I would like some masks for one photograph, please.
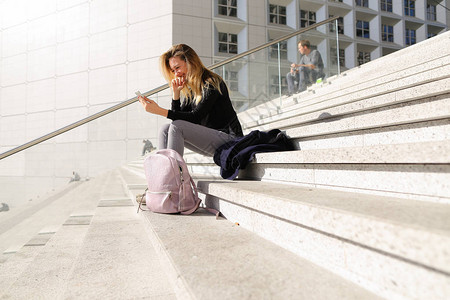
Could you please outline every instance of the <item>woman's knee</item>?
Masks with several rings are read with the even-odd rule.
[[[185,127],[185,124],[189,124],[189,122],[184,120],[174,120],[173,122],[172,120],[171,126],[178,127],[176,128],[181,128]]]

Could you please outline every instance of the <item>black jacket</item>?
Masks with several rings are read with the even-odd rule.
[[[262,132],[258,130],[254,130],[245,136],[235,139],[221,146],[215,151],[214,162],[221,167],[220,171],[222,178],[232,180],[238,176],[239,169],[244,169],[253,158],[254,154],[264,152],[271,152],[296,150],[296,147],[293,141],[286,135],[278,129],[274,129],[267,132]]]

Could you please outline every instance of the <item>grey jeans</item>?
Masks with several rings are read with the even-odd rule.
[[[213,156],[216,149],[225,143],[236,138],[235,136],[213,129],[207,127],[182,120],[176,120],[171,123],[163,125],[160,130],[159,135],[159,149],[172,149],[183,155],[185,147],[193,151],[206,156]]]

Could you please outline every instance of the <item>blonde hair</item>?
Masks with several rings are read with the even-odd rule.
[[[170,67],[169,63],[169,59],[173,57],[178,57],[187,63],[187,67],[186,82],[185,86],[181,91],[185,98],[194,100],[195,104],[198,104],[202,99],[203,92],[210,84],[221,93],[220,86],[222,79],[219,75],[206,68],[201,61],[199,57],[193,49],[187,45],[183,44],[179,44],[173,46],[167,51],[160,56],[160,65],[161,71],[165,79],[170,83],[175,76]]]

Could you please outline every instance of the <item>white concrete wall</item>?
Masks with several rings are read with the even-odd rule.
[[[164,0],[2,0],[0,7],[0,153],[5,151],[107,108],[134,96],[135,90],[148,91],[165,83],[159,71],[158,57],[173,44],[173,27],[172,2]],[[137,103],[126,108],[13,156],[0,161],[0,202],[6,202],[12,207],[67,183],[74,170],[83,178],[92,177],[103,171],[139,157],[143,146],[142,139],[149,139],[156,145],[156,129],[168,120],[145,113]],[[159,96],[159,103],[167,107],[169,99]]]

